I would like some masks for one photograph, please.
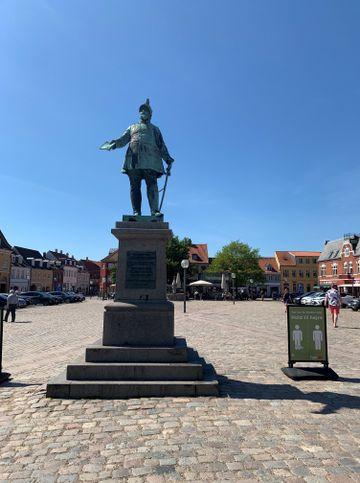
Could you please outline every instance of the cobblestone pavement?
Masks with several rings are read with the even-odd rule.
[[[103,301],[92,300],[74,305],[28,308],[18,312],[18,323],[5,323],[5,344],[4,367],[12,373],[13,380],[0,388],[0,481],[37,482],[100,481],[159,482],[176,480],[205,481],[246,480],[322,482],[360,481],[360,372],[359,365],[360,313],[342,310],[338,329],[329,328],[329,348],[330,366],[341,375],[339,381],[313,382],[293,382],[280,372],[287,360],[286,330],[284,308],[279,302],[190,302],[187,314],[182,314],[182,304],[176,304],[176,334],[185,336],[189,344],[214,365],[221,382],[221,398],[154,398],[110,401],[104,400],[53,400],[44,398],[46,381],[63,370],[67,364],[83,353],[85,346],[101,337]]]

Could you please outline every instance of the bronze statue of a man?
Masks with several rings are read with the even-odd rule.
[[[162,159],[167,163],[167,168],[166,173],[170,174],[171,166],[174,160],[170,155],[165,144],[159,128],[151,123],[152,110],[150,106],[149,99],[139,107],[140,121],[129,126],[120,138],[114,140],[109,143],[109,149],[114,149],[123,147],[129,143],[126,154],[122,172],[128,175],[130,183],[130,193],[132,206],[134,215],[141,215],[141,183],[144,178],[147,188],[147,196],[152,216],[161,216],[159,209],[159,195],[157,179],[165,173]]]

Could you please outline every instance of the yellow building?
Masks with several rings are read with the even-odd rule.
[[[275,251],[275,258],[280,275],[280,280],[281,292],[283,293],[285,288],[288,288],[291,293],[302,293],[312,291],[318,284],[318,266],[317,261],[321,252],[309,251]]]
[[[10,285],[11,260],[12,249],[2,232],[0,230],[0,293],[6,293],[9,291]]]

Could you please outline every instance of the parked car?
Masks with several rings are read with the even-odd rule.
[[[54,294],[50,292],[44,292],[49,295],[50,295],[56,299],[58,303],[59,304],[64,302],[63,298],[61,296]]]
[[[68,292],[65,292],[69,295],[76,298],[74,299],[79,302],[81,302],[85,300],[85,298],[83,294],[79,293],[71,292],[72,291]]]
[[[316,292],[312,294],[304,297],[302,298],[301,303],[305,305],[323,305],[323,303],[325,299],[325,292]]]
[[[66,303],[71,303],[76,301],[75,297],[74,297],[69,294],[65,292],[59,291],[53,291],[48,293],[54,296],[61,297],[62,301]]]
[[[346,296],[341,296],[341,306],[342,308],[346,308],[348,307],[350,302],[352,302],[355,298],[354,296],[350,295],[344,295]]]
[[[18,295],[18,308],[23,308],[27,306],[28,305],[25,299],[20,296],[22,295]],[[1,293],[0,296],[3,296],[1,297],[5,298],[5,306],[7,300],[8,294],[4,293]],[[1,308],[1,304],[0,302],[0,306]]]
[[[318,294],[314,295],[310,301],[309,305],[320,306],[322,305],[322,307],[325,303],[326,294],[324,293],[316,293]]]
[[[55,305],[59,303],[57,299],[48,293],[39,291],[29,291],[27,292],[22,292],[22,296],[25,300],[29,299],[31,303],[31,304],[36,305],[42,304],[43,305]]]
[[[0,294],[0,308],[5,308],[7,303],[7,297],[2,294]]]
[[[305,297],[312,295],[317,293],[314,291],[304,293],[296,295],[298,296],[293,297],[293,302],[298,305],[302,303],[301,300]]]
[[[349,302],[348,307],[352,309],[354,311],[358,311],[360,308],[360,299],[356,299],[354,298],[353,300]]]

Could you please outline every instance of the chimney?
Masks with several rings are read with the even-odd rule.
[[[60,254],[63,254],[63,252],[64,251],[60,250]]]
[[[69,253],[67,251],[66,256],[69,257]]]
[[[89,259],[87,256],[86,258],[87,262]]]
[[[55,253],[58,253],[58,250],[59,249],[55,248]]]

